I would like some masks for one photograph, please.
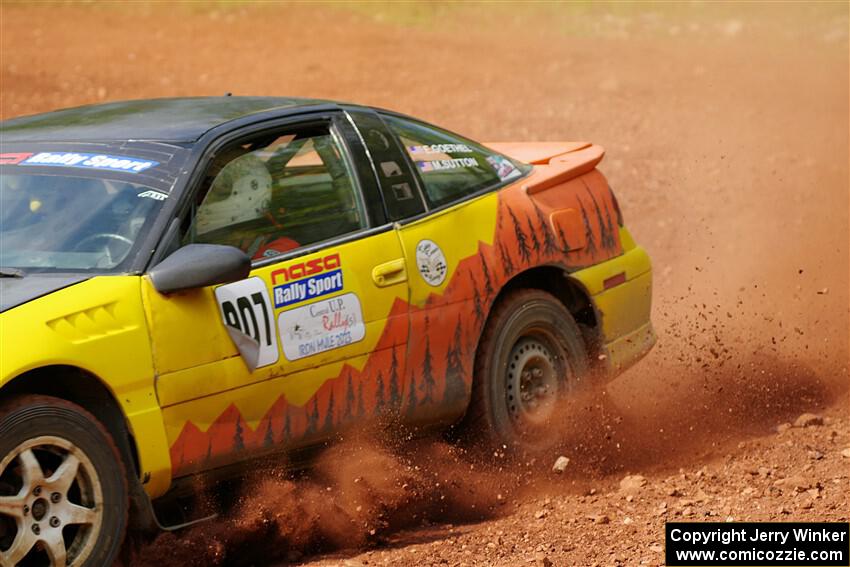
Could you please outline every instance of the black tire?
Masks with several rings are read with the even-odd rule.
[[[488,320],[477,352],[471,404],[466,421],[476,439],[484,441],[490,450],[511,455],[533,454],[549,448],[557,441],[556,422],[559,399],[573,391],[588,374],[589,366],[585,347],[579,327],[567,309],[551,294],[538,290],[530,289],[509,292],[494,307]]]
[[[60,399],[46,396],[27,395],[15,398],[0,404],[0,565],[11,566],[66,564],[59,559],[64,549],[67,564],[76,567],[99,567],[112,565],[121,547],[127,526],[128,504],[127,479],[124,465],[113,439],[95,417],[81,407]]]

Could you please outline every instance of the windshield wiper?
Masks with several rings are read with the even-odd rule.
[[[24,271],[16,268],[0,268],[0,277],[4,278],[8,277],[13,278],[22,278],[26,275]]]

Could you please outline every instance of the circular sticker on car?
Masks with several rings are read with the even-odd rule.
[[[445,256],[440,247],[433,241],[426,239],[421,241],[417,244],[416,251],[416,261],[418,270],[425,282],[432,286],[438,286],[442,284],[446,278],[447,268],[447,264]]]

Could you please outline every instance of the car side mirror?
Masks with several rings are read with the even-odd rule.
[[[157,291],[164,294],[237,281],[248,277],[252,260],[241,250],[231,246],[208,244],[189,244],[176,250],[148,272],[152,282]]]

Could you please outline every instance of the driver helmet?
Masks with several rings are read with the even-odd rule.
[[[204,234],[225,227],[257,219],[263,216],[268,209],[271,197],[272,179],[264,163],[255,154],[249,153],[232,160],[226,164],[215,178],[207,195],[197,213],[196,226],[197,235]]]

